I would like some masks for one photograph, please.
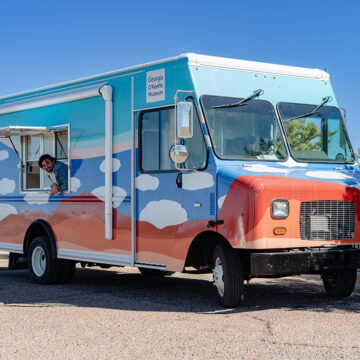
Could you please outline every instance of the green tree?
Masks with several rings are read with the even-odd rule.
[[[291,149],[296,150],[301,150],[305,151],[314,150],[321,150],[321,133],[319,129],[316,124],[312,121],[306,123],[306,119],[297,119],[289,122],[286,127],[286,131],[289,142]]]
[[[307,119],[297,119],[289,122],[285,122],[286,133],[290,146],[292,150],[308,151],[315,150],[322,150],[321,145],[321,130],[314,121],[307,121]],[[328,145],[331,141],[333,135],[337,133],[337,130],[333,131],[328,131]]]

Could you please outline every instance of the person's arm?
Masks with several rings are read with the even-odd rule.
[[[54,184],[51,186],[51,190],[50,195],[52,196],[59,192],[60,190],[58,189],[60,189],[58,185]]]
[[[66,165],[62,163],[62,165],[58,167],[58,171],[57,178],[59,190],[61,192],[68,190],[68,169]]]

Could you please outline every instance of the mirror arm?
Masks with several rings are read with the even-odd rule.
[[[181,93],[186,93],[190,95],[195,94],[195,91],[191,90],[177,90],[174,97],[175,107],[175,122],[174,135],[175,133],[174,146],[178,145],[177,144],[177,110],[178,94]],[[176,152],[175,154],[175,158],[174,165],[177,170],[181,171],[181,168],[178,167],[176,159]]]
[[[178,93],[186,93],[190,95],[195,94],[195,91],[185,90],[177,90],[174,97],[175,105],[175,107],[178,101]]]

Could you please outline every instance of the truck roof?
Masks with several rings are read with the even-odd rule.
[[[194,65],[214,67],[231,69],[243,71],[266,73],[277,75],[283,75],[307,78],[326,80],[329,80],[329,74],[326,72],[319,69],[315,69],[282,65],[267,63],[219,57],[202,55],[190,53],[182,55],[189,59],[189,64]]]
[[[305,78],[324,80],[329,80],[330,78],[328,73],[319,69],[306,68],[259,62],[235,59],[222,57],[203,55],[192,53],[186,53],[174,57],[138,65],[109,72],[95,75],[39,88],[0,97],[0,100],[16,97],[36,92],[64,86],[97,78],[106,77],[124,72],[132,71],[146,67],[187,58],[190,65],[230,69],[249,72],[264,73]]]

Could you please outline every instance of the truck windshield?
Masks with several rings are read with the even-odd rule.
[[[341,163],[352,163],[356,160],[352,149],[346,132],[344,126],[339,109],[335,107],[325,106],[319,108],[312,114],[315,105],[288,103],[279,103],[277,107],[285,129],[291,152],[294,158],[300,161],[330,162]]]
[[[218,157],[226,159],[267,160],[284,160],[287,156],[284,143],[273,106],[269,102],[262,100],[250,100],[240,106],[232,107],[220,106],[224,104],[232,104],[240,101],[243,99],[237,98],[205,95],[201,97],[201,102],[208,125],[215,153]]]

